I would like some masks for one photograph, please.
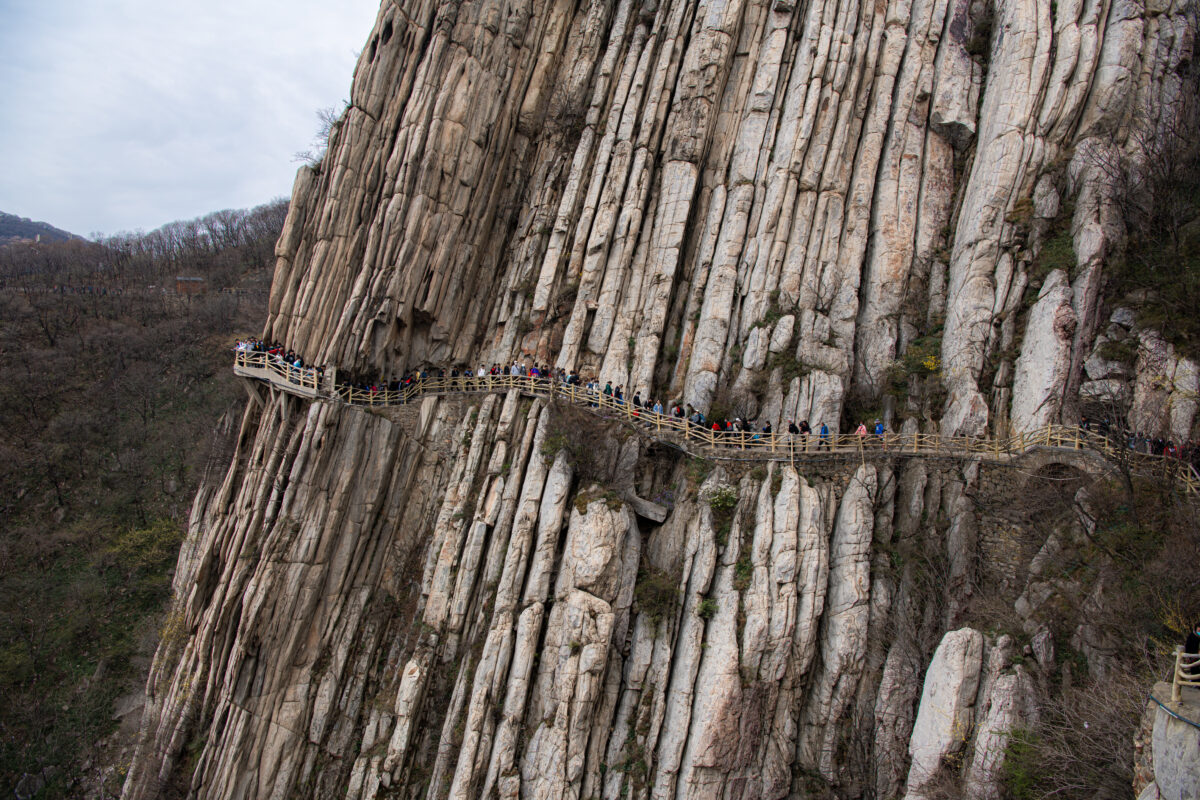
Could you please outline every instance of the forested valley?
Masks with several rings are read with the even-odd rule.
[[[84,790],[118,794],[128,753],[123,746],[139,721],[142,681],[164,627],[173,569],[199,479],[206,469],[225,469],[230,426],[236,428],[244,393],[227,367],[229,345],[236,336],[255,333],[264,315],[274,248],[288,205],[281,200],[248,210],[227,210],[142,233],[121,234],[103,239],[0,246],[0,459],[0,709],[0,795],[43,790],[49,796],[78,796]]]

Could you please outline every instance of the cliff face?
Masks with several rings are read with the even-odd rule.
[[[1196,366],[1121,310],[1101,320],[1102,274],[1124,235],[1108,163],[1132,158],[1176,105],[1194,34],[1184,3],[1151,8],[1120,2],[687,2],[489,2],[384,2],[322,165],[300,171],[282,238],[265,335],[343,373],[393,375],[420,363],[479,365],[528,356],[653,395],[782,424],[800,418],[838,430],[846,408],[880,410],[892,425],[978,435],[1072,420],[1080,401],[1127,391],[1134,427],[1186,437],[1195,413]],[[982,468],[910,461],[828,467],[689,464],[621,428],[516,396],[437,400],[381,414],[271,393],[246,410],[238,450],[223,483],[201,489],[176,579],[177,604],[152,672],[141,744],[124,793],[137,799],[184,787],[203,797],[641,797],[928,796],[950,779],[976,797],[994,797],[1006,732],[1030,715],[1028,677],[1008,642],[962,626],[971,596],[988,581],[980,517],[971,502]],[[1074,263],[1041,277],[1038,256],[1053,237],[1067,237]],[[1137,364],[1106,362],[1096,336],[1139,342]],[[924,370],[900,370],[905,392],[889,391],[905,354],[924,353]],[[665,522],[645,516],[647,499],[667,508]],[[711,500],[735,492],[732,513]]]

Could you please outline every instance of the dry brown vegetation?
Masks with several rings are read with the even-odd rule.
[[[1133,780],[1134,738],[1152,682],[1165,676],[1170,664],[1169,654],[1186,632],[1187,614],[1200,607],[1200,574],[1194,569],[1200,558],[1196,500],[1162,479],[1147,479],[1123,470],[1121,477],[1092,481],[1056,474],[1036,476],[1022,493],[1026,553],[1033,553],[1053,535],[1064,545],[1036,579],[1053,588],[1049,599],[1035,610],[1032,620],[1052,632],[1055,660],[1044,668],[1028,656],[1025,663],[1035,677],[1037,720],[1011,741],[1005,770],[1010,796],[1016,800],[1050,797],[1072,798],[1127,797]],[[1028,647],[1030,626],[1017,616],[1010,601],[984,597],[974,604],[972,623],[1014,635],[1019,645]],[[980,513],[1000,512],[984,503]]]
[[[0,247],[0,452],[0,692],[0,793],[8,795],[23,774],[42,775],[49,781],[43,797],[78,796],[88,776],[81,767],[96,741],[112,731],[114,699],[140,685],[161,621],[182,531],[199,476],[217,443],[212,432],[220,415],[236,412],[244,394],[227,368],[228,349],[235,335],[255,331],[263,314],[270,255],[286,206],[277,204],[250,212],[226,212],[143,235],[125,235],[102,242],[75,241]],[[181,274],[206,277],[209,293],[190,298],[174,295],[174,276]]]

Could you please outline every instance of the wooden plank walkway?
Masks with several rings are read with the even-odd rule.
[[[716,431],[667,414],[657,414],[582,388],[545,378],[505,375],[474,377],[421,378],[400,390],[366,390],[324,380],[315,369],[291,367],[264,353],[235,351],[234,371],[237,375],[266,382],[286,392],[306,398],[341,402],[360,407],[383,407],[407,404],[430,395],[506,393],[515,390],[523,395],[565,401],[603,417],[629,423],[655,439],[699,458],[730,460],[820,461],[838,457],[867,458],[893,456],[1008,462],[1036,449],[1051,448],[1097,455],[1114,464],[1122,458],[1136,458],[1140,473],[1164,474],[1168,469],[1188,493],[1200,493],[1200,480],[1185,461],[1137,453],[1117,446],[1108,437],[1076,427],[1055,426],[1002,438],[947,436],[936,434],[841,434],[796,436],[783,432],[761,433]]]

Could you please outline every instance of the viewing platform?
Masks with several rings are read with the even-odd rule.
[[[235,374],[241,377],[262,380],[292,394],[311,399],[319,399],[323,397],[319,383],[320,372],[312,368],[299,368],[281,363],[265,353],[250,353],[238,351],[235,355],[234,370]]]

